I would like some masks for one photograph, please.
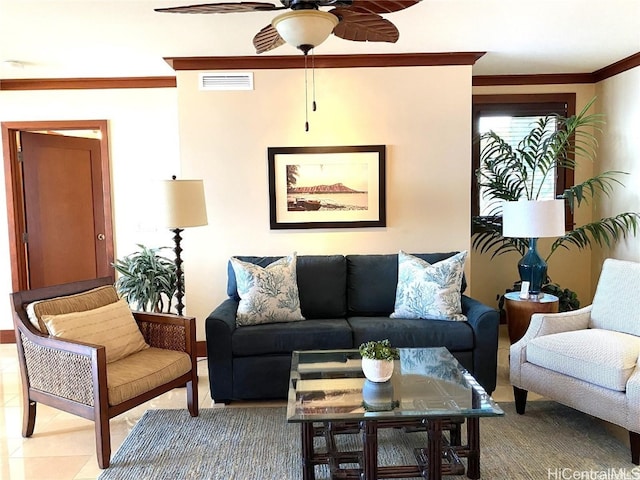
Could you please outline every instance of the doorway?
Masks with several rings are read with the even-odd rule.
[[[75,121],[5,122],[1,124],[3,142],[12,283],[13,290],[23,290],[105,276],[114,278],[113,264],[114,256],[107,122],[103,120]]]

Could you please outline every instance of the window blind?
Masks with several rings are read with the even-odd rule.
[[[493,131],[509,144],[512,148],[516,149],[519,143],[531,130],[542,116],[517,116],[495,115],[485,115],[479,117],[478,132],[481,135],[490,131]],[[539,200],[551,200],[555,198],[555,192],[557,177],[557,172],[555,170],[549,174],[543,179],[539,172],[536,172],[536,176],[534,179],[534,191],[540,190]],[[483,216],[495,214],[496,203],[501,201],[486,199],[482,187],[480,187],[479,196],[479,214]],[[547,132],[553,132],[557,127],[556,120],[547,123]],[[484,148],[485,140],[480,143],[480,149]]]

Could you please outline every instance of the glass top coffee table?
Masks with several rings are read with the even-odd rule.
[[[401,478],[420,477],[434,480],[446,475],[462,475],[466,471],[460,457],[467,459],[466,473],[468,478],[480,479],[480,447],[479,418],[505,415],[501,409],[476,381],[445,348],[400,348],[400,359],[394,362],[394,372],[389,382],[375,383],[365,379],[361,367],[361,359],[358,350],[293,351],[287,409],[287,421],[301,424],[303,480],[315,480],[315,465],[324,464],[329,466],[332,478],[375,480],[379,478]],[[428,433],[426,446],[414,450],[416,464],[378,466],[378,428],[403,428],[409,432],[422,430]],[[346,452],[336,451],[335,435],[360,432],[362,437],[362,450]],[[325,437],[325,448],[321,453],[314,448],[314,438],[318,436]],[[466,422],[466,444],[462,444],[462,425]],[[344,468],[348,463],[357,467]]]

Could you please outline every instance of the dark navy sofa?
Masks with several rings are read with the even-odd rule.
[[[236,327],[236,313],[239,301],[233,268],[228,267],[227,299],[210,314],[205,323],[211,397],[217,402],[227,403],[234,400],[287,398],[291,351],[300,350],[357,348],[362,342],[388,338],[395,347],[446,347],[490,394],[496,385],[499,315],[497,311],[463,294],[461,298],[462,312],[468,318],[464,322],[422,319],[389,319],[394,309],[398,269],[397,254],[372,255],[310,255],[297,257],[297,277],[301,309],[305,321]],[[436,263],[458,252],[449,253],[413,254],[431,263]],[[241,260],[265,266],[282,257],[239,257]],[[463,278],[463,293],[466,285]]]

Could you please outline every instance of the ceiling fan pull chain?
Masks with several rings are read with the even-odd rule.
[[[305,52],[304,57],[304,68],[305,74],[304,72],[305,92],[305,131],[307,132],[309,131],[308,112],[308,91],[307,68],[307,55]]]
[[[316,99],[315,90],[315,49],[312,49],[312,94],[313,98],[312,107],[312,111],[316,111],[317,110],[315,97]]]

